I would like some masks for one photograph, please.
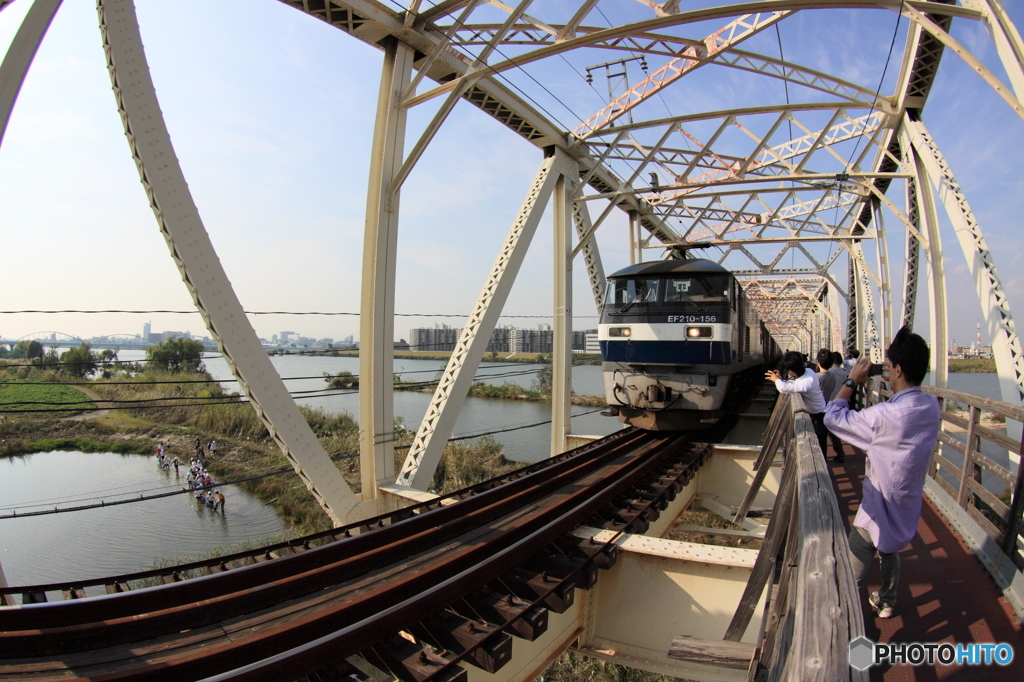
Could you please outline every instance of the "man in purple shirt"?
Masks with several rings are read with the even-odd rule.
[[[827,407],[825,422],[828,429],[867,454],[862,501],[849,536],[851,559],[859,587],[876,552],[880,555],[882,587],[868,598],[880,618],[891,618],[894,614],[900,565],[898,552],[913,539],[921,513],[923,486],[936,444],[940,421],[940,408],[937,399],[922,392],[920,385],[928,369],[930,352],[924,340],[904,327],[898,332],[886,354],[887,381],[894,394],[889,400],[858,412],[851,411],[848,403],[856,385],[864,383],[868,378],[870,363],[866,358],[858,361],[837,396]]]

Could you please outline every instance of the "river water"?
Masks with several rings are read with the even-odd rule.
[[[267,538],[285,532],[285,527],[272,508],[234,485],[225,489],[225,510],[221,512],[198,506],[189,493],[137,503],[43,516],[0,519],[0,563],[10,585],[39,584],[75,578],[99,577],[141,571],[157,557],[200,555],[249,539]],[[164,470],[152,456],[58,451],[0,459],[0,515],[8,515],[13,507],[22,513],[47,508],[47,503],[60,501],[60,507],[84,505],[178,490],[185,486],[186,467],[177,475],[173,467]]]
[[[283,525],[270,508],[238,488],[227,489],[226,514],[199,507],[186,494],[142,503],[47,516],[0,520],[0,562],[10,584],[34,584],[144,570],[158,556],[197,555],[247,540],[257,540],[283,532]],[[29,504],[43,505],[76,497],[84,504],[98,497],[107,501],[123,498],[125,493],[160,492],[180,485],[173,471],[161,470],[152,456],[53,452],[0,460],[0,516],[14,506],[23,512]],[[550,420],[550,404],[468,397],[453,435],[471,434]],[[273,356],[272,361],[292,392],[325,389],[322,373],[358,372],[358,358],[295,356]],[[551,430],[548,424],[494,435],[511,460],[534,461],[547,455]],[[529,387],[536,375],[518,373],[541,369],[538,365],[483,362],[477,376],[496,385],[508,380]],[[998,382],[994,374],[951,374],[949,384],[954,389],[999,400]],[[417,428],[431,397],[430,393],[395,392],[395,412],[412,429]],[[346,411],[358,420],[358,394],[345,393],[299,400],[301,404],[321,407],[331,412]],[[430,380],[445,363],[431,360],[396,360],[396,372],[407,380]],[[603,384],[600,366],[573,367],[573,388],[579,394],[602,394]],[[619,428],[617,420],[590,413],[572,420],[573,433],[605,435]],[[229,390],[237,389],[222,358],[210,357],[205,360],[209,372]],[[141,360],[141,352],[121,351],[121,360]],[[573,407],[576,414],[594,409]]]

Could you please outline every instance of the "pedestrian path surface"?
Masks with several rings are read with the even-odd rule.
[[[874,642],[967,643],[1009,643],[1015,651],[1014,661],[1009,666],[920,666],[900,665],[871,668],[871,680],[890,682],[945,680],[953,682],[992,681],[1024,681],[1024,636],[1012,608],[1005,600],[984,568],[926,497],[917,535],[909,546],[901,552],[901,572],[895,618],[879,620],[867,604],[866,594],[879,589],[881,583],[877,558],[867,576],[860,596],[865,615],[865,635]],[[860,503],[866,456],[847,444],[845,464],[835,464],[829,450],[829,467],[840,509],[849,530]]]

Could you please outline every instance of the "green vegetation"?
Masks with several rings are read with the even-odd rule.
[[[152,454],[154,447],[151,440],[134,438],[114,441],[97,439],[93,437],[79,436],[60,438],[47,438],[34,440],[13,438],[0,440],[0,457],[8,457],[61,450],[84,452],[88,453],[103,452],[113,452],[119,454],[138,454],[145,455]]]
[[[17,380],[11,380],[0,376],[0,401],[3,405],[3,410],[34,412],[41,410],[61,410],[66,408],[50,403],[79,403],[72,407],[93,407],[93,403],[81,392],[70,386],[58,385],[36,385]]]
[[[353,376],[351,372],[347,371],[343,371],[333,375],[327,372],[324,372],[325,381],[330,389],[340,389],[357,388],[359,384],[358,378]]]
[[[446,448],[431,483],[431,489],[439,495],[445,495],[521,468],[522,464],[506,459],[503,454],[501,445],[487,435],[474,442],[450,443]]]
[[[97,371],[99,358],[91,349],[88,343],[83,343],[82,345],[71,348],[60,355],[61,368],[60,371],[66,374],[79,378],[87,378]]]
[[[948,371],[951,373],[996,373],[995,359],[989,358],[978,358],[976,359],[950,359],[948,362]]]
[[[44,352],[44,348],[40,342],[35,340],[27,341],[24,340],[17,343],[12,350],[17,353],[16,357],[27,359],[32,359],[43,356]]]
[[[175,373],[180,372],[204,372],[205,368],[202,362],[203,346],[199,341],[183,338],[172,338],[157,345],[146,349],[147,358],[151,368]]]

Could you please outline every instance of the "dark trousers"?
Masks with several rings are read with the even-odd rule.
[[[837,460],[841,462],[844,455],[842,441],[838,436],[830,432],[826,427],[824,423],[824,413],[819,413],[810,415],[823,457],[827,460],[827,442],[830,437]]]
[[[823,456],[827,459],[827,440],[829,433],[824,423],[824,413],[818,413],[816,414],[810,414],[815,433]]]

